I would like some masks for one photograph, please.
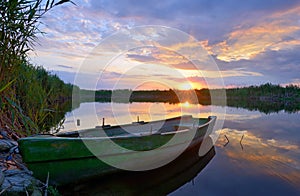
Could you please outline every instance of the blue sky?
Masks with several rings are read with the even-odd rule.
[[[191,72],[190,62],[181,62],[175,65],[170,59],[176,59],[177,55],[163,50],[144,48],[129,52],[117,59],[118,65],[113,66],[99,81],[99,70],[96,64],[83,65],[85,60],[97,46],[114,33],[145,25],[160,25],[174,28],[189,34],[197,40],[197,44],[202,46],[217,64],[224,81],[226,87],[256,85],[268,82],[276,84],[300,84],[300,1],[268,0],[264,1],[258,0],[245,1],[231,0],[222,1],[218,0],[189,0],[181,1],[177,0],[169,1],[154,0],[150,1],[126,0],[119,1],[109,0],[73,0],[78,5],[67,4],[57,7],[45,15],[40,26],[45,35],[39,37],[39,42],[31,56],[31,61],[35,64],[41,65],[60,76],[64,81],[73,83],[76,73],[82,72],[86,83],[93,83],[96,88],[114,88],[117,81],[122,77],[120,88],[160,88],[158,83],[162,84],[162,88],[198,88],[205,87],[205,75],[215,75],[204,71],[204,76]],[[184,78],[176,77],[163,68],[166,64],[174,65],[173,69],[183,72]],[[136,68],[134,73],[129,74],[122,72],[123,68],[138,63],[143,66]],[[138,81],[148,81],[144,78],[157,81],[155,85],[138,83]],[[89,85],[85,86],[80,84],[82,88],[89,88]],[[158,71],[154,74],[153,67]],[[190,86],[185,83],[190,82]]]

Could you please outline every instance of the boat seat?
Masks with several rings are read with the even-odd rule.
[[[79,135],[78,131],[74,131],[70,132],[63,132],[55,134],[55,136],[60,137],[79,137]]]

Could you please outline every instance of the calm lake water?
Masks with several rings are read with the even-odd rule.
[[[276,113],[266,114],[239,108],[226,107],[226,117],[223,128],[218,130],[219,136],[214,148],[206,157],[195,160],[190,160],[189,155],[185,155],[178,160],[178,164],[172,165],[155,172],[133,173],[122,173],[102,179],[98,179],[76,188],[67,188],[61,191],[65,194],[81,193],[93,195],[97,194],[112,195],[136,194],[161,195],[167,194],[174,195],[300,195],[300,113],[287,113],[283,111]],[[220,115],[216,113],[211,113],[212,108],[217,111],[225,109],[217,106],[210,106],[192,105],[188,103],[177,104],[157,103],[143,103],[121,104],[101,103],[81,103],[80,107],[67,114],[63,132],[67,131],[93,127],[97,125],[102,125],[102,118],[105,118],[105,124],[117,124],[130,123],[137,120],[137,116],[144,121],[163,119],[184,114],[191,114],[195,117],[206,117],[210,115]],[[80,119],[80,126],[77,126],[77,119]]]

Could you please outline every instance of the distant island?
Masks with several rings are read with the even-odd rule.
[[[284,110],[288,112],[295,112],[300,110],[300,87],[293,85],[289,85],[285,87],[268,83],[258,86],[253,86],[237,88],[221,89],[210,89],[180,90],[175,89],[163,90],[138,90],[134,91],[129,89],[109,90],[99,90],[95,91],[87,90],[80,90],[80,102],[89,102],[93,101],[100,102],[116,102],[120,103],[143,102],[161,102],[173,104],[181,102],[188,102],[192,104],[211,105],[211,93],[217,93],[225,90],[227,106],[246,108],[250,110],[258,110],[265,113],[277,112],[281,110]]]

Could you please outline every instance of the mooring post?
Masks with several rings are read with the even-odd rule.
[[[105,122],[105,118],[103,118],[102,121],[102,125],[104,128]]]
[[[80,126],[80,119],[77,119],[77,126]]]
[[[139,116],[137,116],[137,122],[139,122]]]

